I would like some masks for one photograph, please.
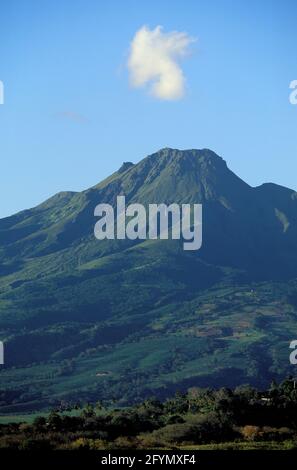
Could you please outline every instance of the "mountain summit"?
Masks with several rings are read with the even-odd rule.
[[[108,178],[86,191],[59,193],[38,206],[0,220],[0,340],[6,340],[6,365],[1,376],[3,391],[2,410],[43,407],[65,398],[77,399],[84,395],[88,399],[114,397],[124,403],[152,394],[163,396],[174,389],[195,385],[236,385],[240,383],[266,384],[272,377],[278,377],[288,371],[287,345],[296,329],[297,285],[297,193],[272,183],[253,188],[234,174],[223,159],[210,150],[181,150],[165,148],[136,163],[126,162]],[[96,240],[94,236],[94,207],[100,203],[116,204],[117,195],[125,195],[127,204],[137,202],[146,206],[152,203],[201,203],[203,207],[203,247],[197,252],[184,252],[179,240]],[[109,372],[100,378],[100,369]],[[27,374],[21,374],[25,365]]]

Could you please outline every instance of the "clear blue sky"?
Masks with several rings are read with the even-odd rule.
[[[237,0],[173,0],[125,1],[75,0],[11,1],[1,2],[0,57],[0,78],[5,84],[5,104],[0,106],[0,217],[34,206],[60,190],[81,190],[95,184],[119,167],[123,161],[137,161],[162,147],[187,148],[210,148],[222,156],[232,170],[252,185],[272,181],[297,189],[297,107],[289,103],[289,83],[297,77],[297,2],[293,0]],[[129,86],[126,64],[130,43],[135,33],[143,24],[153,28],[161,24],[165,31],[184,31],[198,39],[192,47],[192,56],[182,63],[187,82],[187,94],[181,101],[161,101]]]

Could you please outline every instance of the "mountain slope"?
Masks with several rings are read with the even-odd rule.
[[[229,170],[224,160],[208,149],[182,151],[166,148],[141,160],[138,164],[124,163],[120,169],[101,183],[81,193],[65,192],[56,195],[37,207],[0,220],[0,339],[5,340],[6,365],[1,371],[2,411],[16,407],[37,408],[62,399],[122,398],[124,403],[151,394],[166,395],[171,389],[193,385],[219,384],[232,385],[244,382],[263,384],[290,371],[288,345],[297,331],[297,282],[297,196],[294,191],[272,184],[252,188]],[[126,195],[126,203],[203,203],[203,247],[198,252],[184,252],[180,240],[111,240],[97,241],[94,236],[94,207],[101,202],[116,205],[116,196]]]

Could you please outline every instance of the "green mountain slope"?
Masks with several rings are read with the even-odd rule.
[[[125,162],[119,170],[99,184],[81,193],[65,192],[56,195],[37,207],[0,220],[0,339],[5,341],[5,366],[0,369],[0,411],[23,410],[43,407],[64,400],[91,399],[113,399],[125,403],[153,394],[164,396],[176,389],[196,385],[234,385],[247,382],[262,385],[291,371],[289,360],[289,343],[297,333],[297,192],[272,184],[252,188],[230,171],[224,160],[209,150],[194,150],[180,151],[167,148],[145,158],[137,164]],[[94,207],[103,202],[115,205],[117,195],[126,195],[126,203],[203,203],[203,245],[201,251],[183,252],[182,242],[175,240],[111,240],[97,241],[94,236]]]

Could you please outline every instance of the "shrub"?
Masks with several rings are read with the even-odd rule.
[[[166,424],[172,424],[183,423],[186,421],[179,415],[172,415],[167,418]]]
[[[33,451],[40,450],[51,450],[53,447],[51,442],[47,439],[37,439],[29,438],[31,439],[26,439],[21,442],[19,446],[20,451],[21,450],[28,450],[30,451],[35,450]]]
[[[93,439],[89,441],[89,446],[91,450],[99,450],[106,449],[107,445],[107,444],[104,440],[100,439]]]
[[[247,425],[240,429],[242,435],[246,441],[253,441],[260,440],[261,436],[261,428],[257,426],[249,425]]]
[[[120,436],[114,440],[114,447],[118,448],[127,449],[132,448],[136,448],[137,446],[137,440],[134,438],[127,437],[125,436]]]
[[[170,424],[160,429],[153,432],[151,436],[158,441],[170,443],[180,443],[186,441],[195,441],[196,429],[194,425],[187,423],[178,423],[176,424]]]
[[[138,436],[138,448],[143,449],[147,449],[164,447],[165,446],[165,442],[161,440],[162,439],[157,436],[152,434],[153,433],[150,433],[146,434],[142,434]]]
[[[80,437],[70,443],[69,448],[73,450],[88,450],[90,449],[89,440],[85,438]]]

